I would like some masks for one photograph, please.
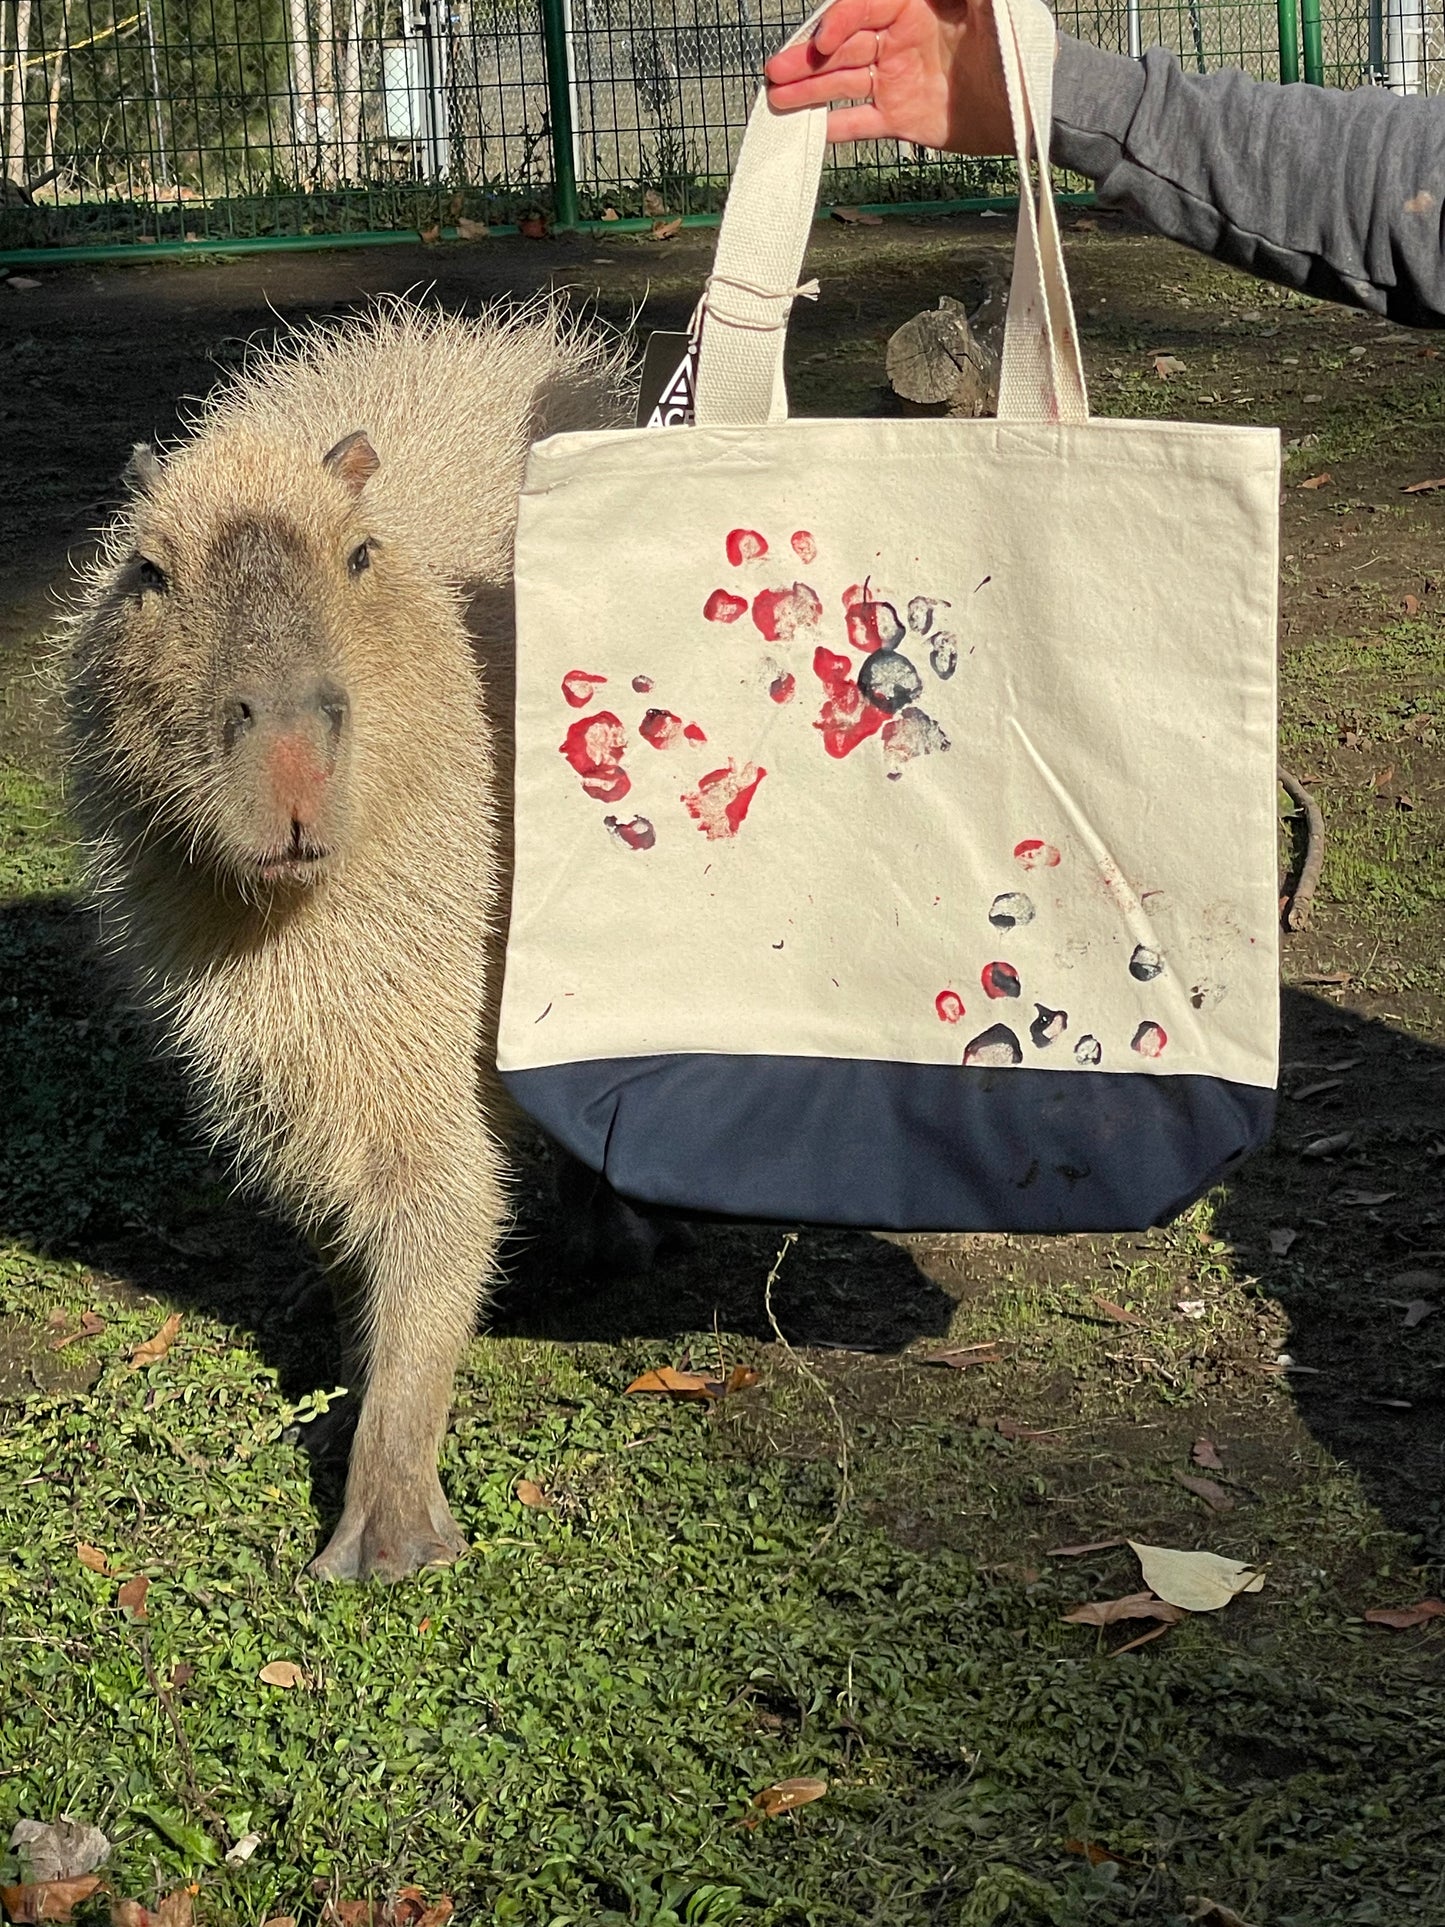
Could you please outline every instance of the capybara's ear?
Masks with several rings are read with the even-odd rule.
[[[149,490],[160,475],[160,463],[153,445],[145,440],[134,444],[122,475],[123,484],[133,493],[143,493]]]
[[[380,467],[380,461],[371,445],[365,430],[358,429],[349,434],[331,448],[323,458],[323,466],[338,477],[355,494],[359,495],[368,479]]]

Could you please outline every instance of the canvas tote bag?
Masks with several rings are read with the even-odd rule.
[[[1181,1210],[1269,1133],[1277,1066],[1275,631],[1279,454],[1274,430],[1090,419],[1046,166],[1022,198],[996,420],[789,420],[782,371],[785,330],[820,181],[826,111],[776,116],[762,97],[750,118],[706,294],[694,426],[560,435],[537,445],[526,468],[517,541],[516,865],[498,1053],[503,1079],[526,1111],[623,1194],[654,1204],[769,1219],[904,1228],[1054,1231],[1145,1227]],[[1040,0],[995,0],[1018,156],[1047,155],[1055,29]]]

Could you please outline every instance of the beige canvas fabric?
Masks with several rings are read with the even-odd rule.
[[[518,531],[517,863],[499,1046],[503,1070],[680,1051],[999,1065],[1015,1059],[1072,1074],[1203,1074],[1266,1088],[1276,1080],[1275,616],[1279,455],[1273,430],[1090,420],[1046,169],[1022,216],[997,421],[789,421],[781,375],[784,330],[821,167],[823,112],[780,117],[758,102],[722,225],[704,329],[696,428],[559,436],[537,446],[527,468]],[[1048,123],[1053,27],[1038,0],[999,4],[1020,153]]]

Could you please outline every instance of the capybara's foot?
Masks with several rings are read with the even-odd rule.
[[[468,1550],[436,1479],[431,1480],[432,1490],[410,1488],[378,1493],[368,1499],[349,1490],[343,1514],[328,1544],[309,1566],[310,1575],[320,1578],[355,1581],[373,1578],[395,1582],[427,1566],[451,1564]]]

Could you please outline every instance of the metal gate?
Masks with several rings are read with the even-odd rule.
[[[380,241],[539,214],[556,223],[712,216],[720,207],[763,59],[794,17],[780,0],[0,0],[0,263],[56,257],[53,252]],[[1169,5],[1061,5],[1063,28],[1121,53],[1163,43],[1194,69],[1239,65],[1263,78],[1434,92],[1445,73],[1445,0],[1373,0],[1330,8],[1318,0],[1178,0]],[[1011,163],[946,156],[895,142],[834,150],[825,198],[874,206],[960,205],[1010,192]]]

